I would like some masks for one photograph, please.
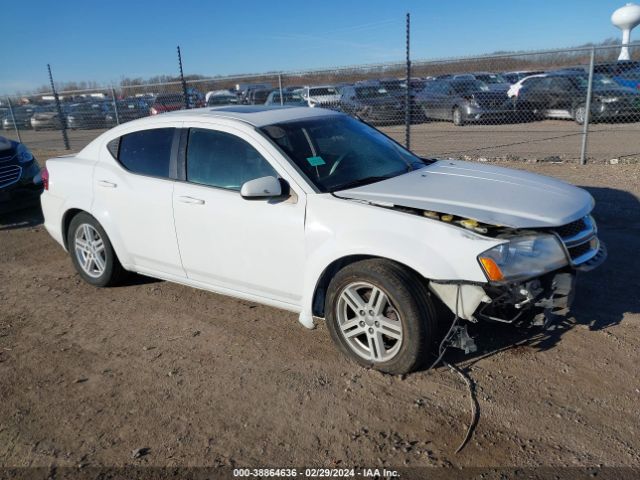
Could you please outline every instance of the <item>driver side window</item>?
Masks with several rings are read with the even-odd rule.
[[[188,144],[186,158],[186,180],[192,183],[239,191],[243,183],[247,181],[267,176],[273,176],[278,178],[278,174],[268,162],[259,152],[248,143],[235,135],[220,131],[192,128],[189,132]]]

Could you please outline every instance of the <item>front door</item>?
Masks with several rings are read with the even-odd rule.
[[[301,298],[305,249],[304,229],[305,195],[286,178],[290,186],[290,194],[277,199],[247,200],[240,195],[240,188],[245,181],[266,176],[284,177],[275,167],[272,155],[263,144],[230,127],[209,128],[192,126],[188,134],[188,143],[185,156],[185,182],[177,182],[173,194],[173,205],[176,229],[183,266],[190,279],[237,292],[263,297],[298,306]]]

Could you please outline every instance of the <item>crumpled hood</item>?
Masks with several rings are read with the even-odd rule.
[[[590,194],[585,190],[552,178],[518,170],[477,163],[449,160],[440,160],[421,169],[376,183],[335,193],[339,197],[391,204],[455,215],[476,220],[483,223],[518,228],[548,227],[564,225],[584,216],[592,210],[594,201]]]

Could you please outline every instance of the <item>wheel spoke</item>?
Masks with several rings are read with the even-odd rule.
[[[369,300],[368,305],[369,309],[373,310],[373,315],[382,315],[387,304],[387,297],[385,293],[377,287],[373,287]]]
[[[100,254],[96,254],[93,259],[97,270],[100,272],[104,271],[105,265],[105,261]]]
[[[353,311],[357,313],[365,308],[365,302],[355,288],[349,287],[343,291],[342,296],[346,303],[350,306]]]
[[[377,319],[381,326],[382,334],[394,339],[399,340],[402,338],[402,326],[399,321],[395,321],[383,316],[377,317]]]
[[[343,331],[344,336],[348,339],[358,336],[366,332],[366,330],[358,325],[355,327],[348,331]]]
[[[90,243],[93,241],[93,237],[92,233],[91,228],[88,224],[83,224],[82,228],[83,234],[85,240]]]
[[[83,267],[85,271],[89,272],[91,271],[90,268],[92,262],[90,256],[86,254],[85,255],[83,259]]]
[[[378,331],[372,335],[368,335],[368,343],[371,359],[377,361],[381,361],[385,352],[384,348],[384,344],[382,336]]]
[[[99,237],[93,242],[93,247],[95,252],[98,253],[103,251],[104,249],[104,244],[103,240]]]
[[[75,241],[76,247],[78,247],[82,250],[86,252],[89,248],[89,242],[81,238],[76,238]]]

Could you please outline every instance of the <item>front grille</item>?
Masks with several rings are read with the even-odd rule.
[[[589,261],[598,254],[600,246],[598,239],[596,235],[597,231],[594,221],[589,215],[578,220],[562,226],[551,229],[556,233],[563,243],[573,266],[578,266]]]
[[[10,161],[14,158],[16,152],[12,149],[8,150],[8,151],[0,153],[0,163],[4,163]]]
[[[565,238],[573,236],[579,233],[585,229],[585,223],[584,219],[580,219],[566,225],[561,226],[553,229],[563,238]]]
[[[8,166],[0,167],[0,188],[5,187],[17,182],[21,176],[22,168],[16,165],[12,165]]]

